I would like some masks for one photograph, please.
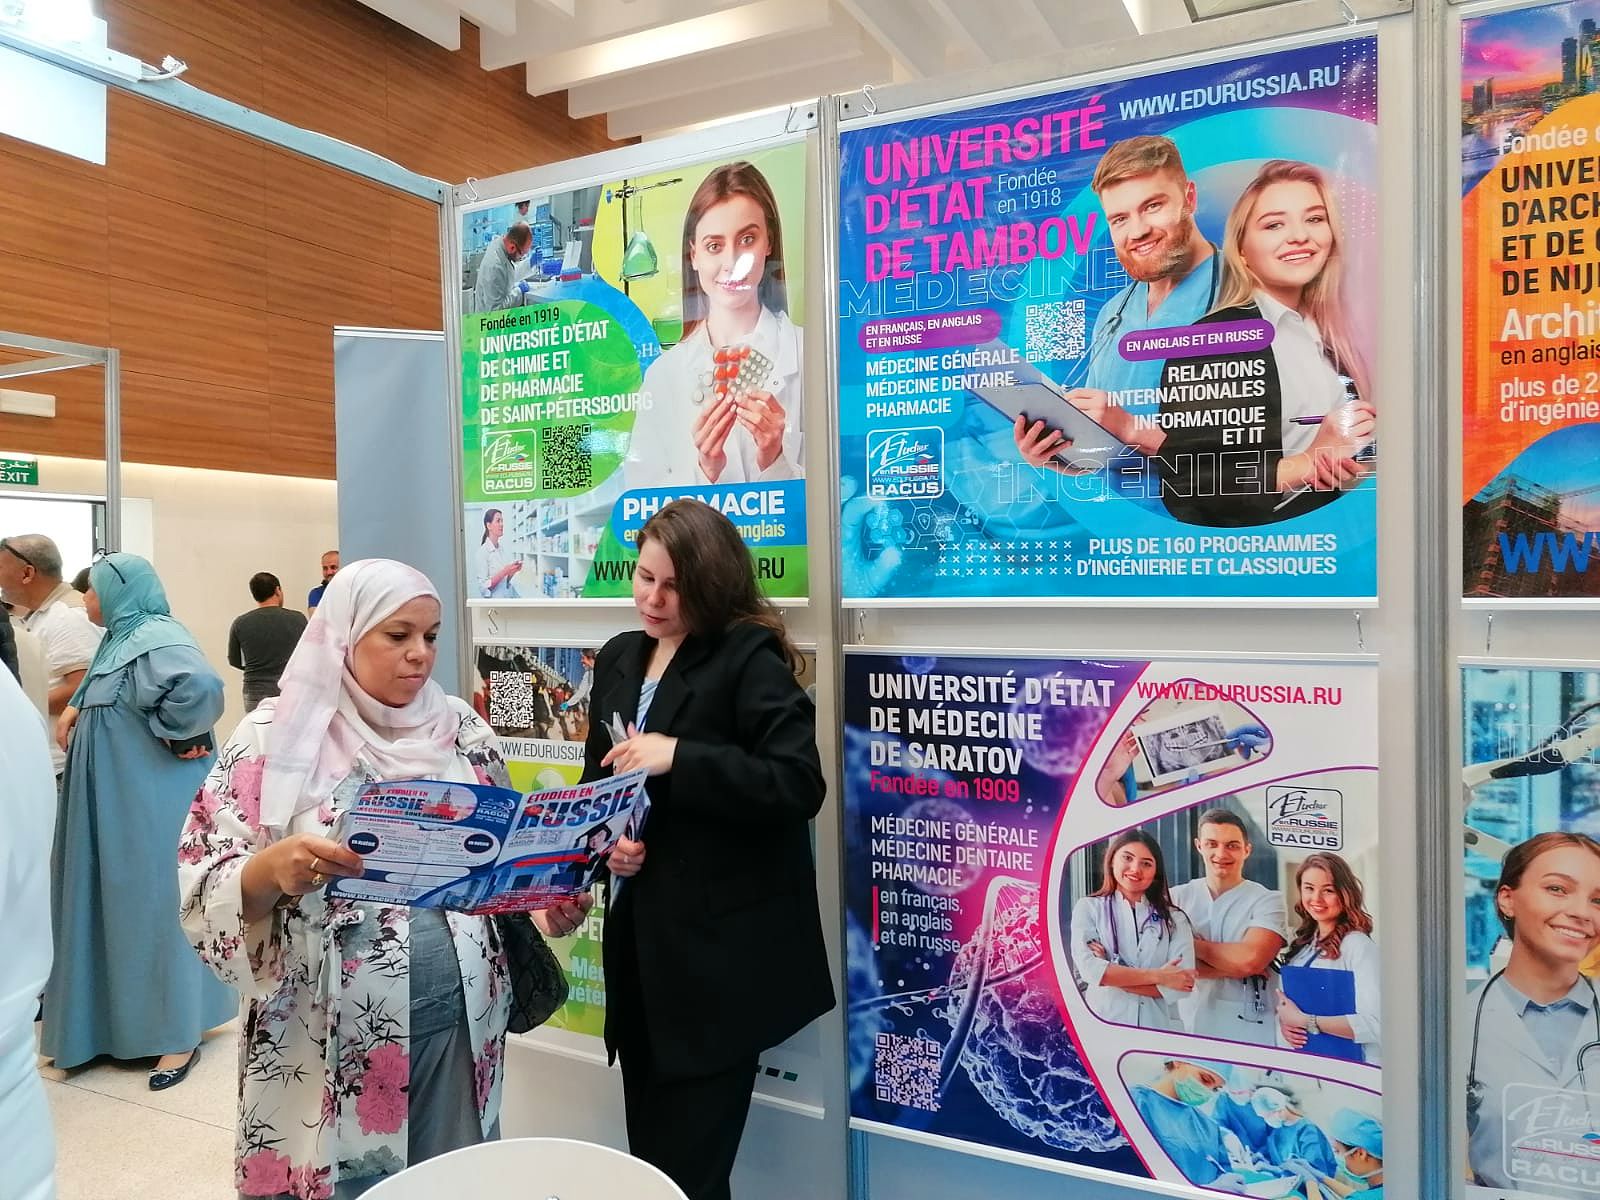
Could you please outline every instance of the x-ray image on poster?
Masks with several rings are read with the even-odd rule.
[[[963,1149],[1254,1196],[1307,1197],[1305,1182],[1340,1178],[1340,1153],[1381,1185],[1383,887],[1378,871],[1376,671],[1366,664],[1217,663],[899,654],[862,650],[845,657],[845,844],[849,1081],[854,1126]],[[1376,1168],[1352,1147],[1376,1147]]]
[[[1600,1192],[1600,900],[1600,670],[1496,666],[1463,670],[1463,768],[1466,964],[1463,1042],[1457,1047],[1465,1066],[1469,1195],[1473,1200],[1580,1200]]]
[[[899,119],[854,121],[841,135],[839,400],[843,595],[854,600],[1052,597],[1170,600],[1192,597],[1297,599],[1374,596],[1379,415],[1398,401],[1376,378],[1378,76],[1375,37],[1357,37]]]

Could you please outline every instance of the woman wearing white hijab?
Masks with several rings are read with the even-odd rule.
[[[327,898],[322,890],[332,876],[361,874],[361,859],[328,838],[336,816],[367,781],[424,777],[510,785],[494,733],[470,708],[430,681],[441,609],[434,587],[415,569],[389,560],[363,560],[334,576],[282,677],[282,696],[262,703],[235,731],[195,800],[178,850],[183,925],[203,961],[247,998],[235,1184],[241,1196],[348,1200],[407,1164],[497,1136],[503,1049],[510,989],[503,952],[488,918]],[[567,934],[582,920],[587,904],[568,903],[533,915],[546,934]]]

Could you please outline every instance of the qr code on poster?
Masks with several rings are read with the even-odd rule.
[[[1028,305],[1025,309],[1025,357],[1032,362],[1064,361],[1081,357],[1086,351],[1085,300],[1077,300]]]
[[[941,1053],[939,1044],[924,1037],[880,1033],[876,1034],[874,1071],[875,1095],[877,1100],[932,1112],[939,1111],[939,1077]]]
[[[525,729],[534,722],[534,677],[527,672],[509,671],[491,671],[489,675],[489,703],[490,723],[494,728]]]
[[[552,424],[540,430],[541,489],[545,490],[590,489],[593,485],[593,464],[591,446],[592,424]]]

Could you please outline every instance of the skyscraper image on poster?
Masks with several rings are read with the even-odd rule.
[[[1364,36],[906,118],[852,122],[841,135],[839,404],[843,591],[848,600],[1062,598],[1298,600],[1371,597],[1376,593],[1377,483],[1382,422],[1402,401],[1377,379],[1377,40]]]
[[[1462,294],[1463,596],[1566,601],[1600,598],[1600,286],[1596,151],[1600,129],[1600,2],[1576,0],[1472,16],[1462,21],[1460,118],[1462,190]]]

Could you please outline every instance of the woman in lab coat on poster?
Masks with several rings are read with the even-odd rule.
[[[1496,912],[1512,944],[1508,963],[1479,989],[1469,1010],[1471,1035],[1468,1080],[1469,1178],[1480,1186],[1544,1194],[1555,1191],[1591,1194],[1600,1190],[1600,1166],[1589,1156],[1588,1135],[1600,1113],[1600,1001],[1594,984],[1579,967],[1600,942],[1600,842],[1578,833],[1542,833],[1519,844],[1504,859],[1496,890]],[[1556,1106],[1577,1116],[1556,1127],[1546,1119]],[[1562,1154],[1562,1138],[1572,1143],[1575,1154]]]
[[[685,218],[683,248],[683,339],[652,362],[641,385],[650,405],[638,413],[626,457],[626,484],[630,488],[770,482],[804,477],[801,330],[788,317],[781,227],[776,199],[767,179],[749,162],[720,165],[704,179],[691,200]]]
[[[1305,968],[1349,974],[1354,1004],[1349,1012],[1313,1014],[1304,1012],[1291,994],[1295,989],[1288,974],[1283,975],[1278,1008],[1277,1045],[1381,1066],[1381,954],[1371,935],[1375,921],[1365,909],[1362,884],[1342,857],[1331,853],[1309,855],[1297,868],[1294,912],[1301,921],[1280,961],[1280,968]]]
[[[1156,1029],[1179,1029],[1172,1003],[1195,987],[1195,961],[1192,930],[1187,915],[1172,905],[1159,846],[1149,834],[1134,828],[1114,838],[1105,855],[1100,889],[1075,903],[1070,922],[1072,960],[1079,976],[1088,984],[1085,1000],[1092,1012],[1106,1022]]]
[[[483,531],[480,544],[475,553],[475,579],[480,597],[490,599],[514,599],[520,596],[514,582],[515,576],[523,569],[523,561],[519,556],[509,553],[501,544],[504,533],[504,517],[501,509],[489,508],[483,515]]]

